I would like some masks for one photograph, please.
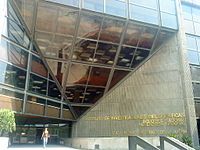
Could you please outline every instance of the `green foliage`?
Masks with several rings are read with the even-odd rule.
[[[193,147],[192,144],[192,139],[189,135],[185,134],[171,134],[168,136],[175,138],[179,140],[185,144],[191,147]]]
[[[11,133],[16,130],[15,118],[14,113],[13,111],[6,109],[0,109],[0,136],[2,136],[6,133]]]

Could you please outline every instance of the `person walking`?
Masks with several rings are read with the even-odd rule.
[[[46,127],[44,131],[43,131],[41,139],[43,139],[43,148],[46,148],[47,142],[48,144],[48,139],[50,136],[47,128]]]

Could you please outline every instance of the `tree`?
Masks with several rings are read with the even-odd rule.
[[[7,133],[11,133],[16,130],[15,117],[14,112],[10,110],[6,109],[0,109],[0,136],[2,136],[6,133],[9,134]]]

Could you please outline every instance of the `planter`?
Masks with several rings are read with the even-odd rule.
[[[2,150],[6,150],[8,148],[9,144],[9,137],[0,137],[0,144],[1,148],[0,149]]]

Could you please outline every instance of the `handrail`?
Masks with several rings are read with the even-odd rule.
[[[160,137],[160,150],[165,150],[165,147],[164,142],[166,142],[177,148],[181,150],[195,150],[195,149],[181,142],[176,139],[171,137],[161,136]]]
[[[143,148],[147,150],[158,150],[160,149],[154,146],[150,143],[137,136],[129,136],[128,138],[129,150],[137,150],[137,145],[138,145]]]

